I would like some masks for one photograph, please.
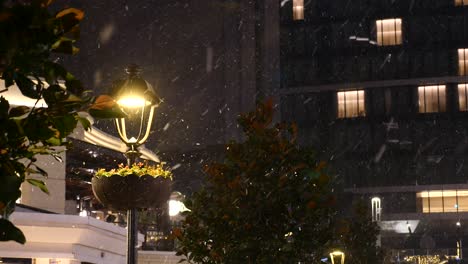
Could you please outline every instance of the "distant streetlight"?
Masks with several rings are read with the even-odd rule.
[[[188,210],[182,201],[184,198],[183,194],[179,192],[173,192],[170,197],[170,199],[168,203],[169,209],[169,216],[172,218],[178,216],[181,212],[188,211]]]
[[[345,256],[344,252],[340,251],[334,251],[330,253],[330,257],[331,261],[332,264],[345,264]]]
[[[457,240],[456,244],[457,248],[456,247],[457,257],[459,259],[463,259],[463,248],[462,244],[461,227],[461,223],[459,219],[456,223],[457,231]]]
[[[113,95],[117,103],[127,115],[127,117],[115,119],[116,125],[120,139],[126,144],[128,148],[125,154],[127,161],[127,165],[131,166],[141,154],[137,148],[144,143],[149,136],[155,109],[161,101],[154,91],[150,84],[140,77],[141,69],[135,65],[131,65],[126,68],[127,78],[116,83],[113,88]],[[137,232],[137,213],[136,209],[131,209],[127,211],[127,264],[133,264],[137,263],[135,251]]]

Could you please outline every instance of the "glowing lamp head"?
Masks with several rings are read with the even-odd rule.
[[[344,252],[337,250],[330,253],[331,264],[344,264],[345,262],[345,256]]]
[[[169,202],[169,216],[175,216],[179,214],[179,213],[184,211],[185,207],[183,203],[179,201],[171,200]]]
[[[116,124],[121,140],[125,142],[131,148],[138,146],[144,143],[148,137],[150,132],[154,111],[162,100],[156,95],[152,86],[140,76],[141,69],[135,65],[131,65],[126,68],[127,78],[114,83],[111,93],[116,100],[118,104],[127,115],[127,117],[116,119]]]
[[[169,210],[169,216],[174,217],[185,211],[189,211],[189,210],[182,201],[184,198],[183,194],[177,191],[172,193],[169,202],[168,200]]]
[[[158,106],[161,100],[156,94],[152,86],[140,76],[141,70],[137,65],[132,64],[126,68],[127,78],[122,80],[117,81],[112,88],[112,93],[117,102],[121,107],[132,108],[144,107],[148,106],[154,107]]]
[[[129,96],[121,96],[121,97],[117,99],[117,104],[122,107],[127,108],[139,108],[151,105],[151,102],[146,100],[144,97],[132,95],[127,95]]]

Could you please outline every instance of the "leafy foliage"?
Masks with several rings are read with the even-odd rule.
[[[344,212],[337,206],[338,191],[339,187],[335,179],[325,173],[326,165],[316,159],[314,153],[309,149],[299,147],[296,141],[297,129],[294,124],[272,124],[273,109],[271,100],[258,105],[256,111],[241,115],[239,122],[245,134],[245,140],[241,142],[232,142],[227,145],[224,162],[211,164],[205,168],[207,185],[184,202],[190,211],[184,212],[185,218],[180,229],[173,230],[173,234],[179,240],[178,255],[184,255],[187,262],[195,263],[321,263],[323,258],[327,258],[332,250],[338,249],[345,252],[347,263],[381,263],[381,255],[376,243],[376,238],[379,231],[377,224],[372,222],[367,208],[359,202],[350,217],[344,217]]]
[[[180,241],[179,254],[185,255],[190,262],[203,263],[319,263],[321,258],[327,255],[328,243],[334,237],[333,220],[336,214],[335,205],[335,197],[332,178],[324,173],[325,164],[316,160],[310,150],[300,148],[296,143],[297,126],[283,123],[272,125],[273,110],[271,100],[265,104],[259,104],[256,111],[241,116],[239,120],[246,137],[243,143],[232,142],[226,146],[226,157],[224,163],[216,163],[206,167],[207,183],[206,187],[186,201],[186,206],[192,211],[185,212],[186,217],[182,229],[173,231]]]
[[[379,233],[379,228],[376,222],[370,221],[371,217],[369,208],[363,200],[358,200],[353,207],[352,214],[341,222],[341,226],[337,233],[337,238],[341,241],[344,248],[343,249],[346,253],[346,264],[366,264],[383,263],[383,252],[377,245],[377,237]]]
[[[162,163],[154,165],[146,165],[141,162],[133,164],[132,166],[125,166],[120,163],[117,169],[112,169],[108,171],[105,169],[100,169],[96,172],[95,177],[99,178],[100,177],[110,177],[114,175],[126,176],[131,175],[135,175],[140,177],[146,175],[152,176],[156,178],[157,177],[172,178],[172,172],[168,170],[165,170]]]
[[[61,65],[50,59],[52,53],[75,54],[78,50],[74,45],[79,35],[79,23],[84,15],[82,11],[74,8],[67,8],[54,15],[48,11],[48,7],[54,0],[8,1],[0,0],[0,66],[1,78],[5,83],[6,89],[15,84],[25,96],[35,99],[43,98],[47,104],[48,108],[13,106],[0,95],[0,154],[0,241],[12,240],[25,244],[24,235],[7,219],[14,210],[16,201],[21,195],[20,186],[25,181],[40,188],[43,192],[49,193],[44,181],[36,179],[26,179],[30,173],[47,176],[46,171],[34,164],[37,155],[51,155],[59,159],[56,147],[68,145],[65,139],[80,122],[86,130],[90,125],[89,121],[80,115],[79,111],[97,108],[94,112],[109,111],[101,106],[90,105],[92,98],[85,93],[81,83]],[[122,111],[114,111],[113,116],[122,116]]]

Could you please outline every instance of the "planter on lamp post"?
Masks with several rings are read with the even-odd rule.
[[[108,208],[116,210],[124,210],[150,208],[160,207],[169,200],[171,189],[171,177],[169,176],[158,175],[154,176],[146,174],[142,175],[132,174],[122,176],[118,174],[114,174],[110,176],[93,177],[92,182],[92,186],[93,192],[98,200]]]

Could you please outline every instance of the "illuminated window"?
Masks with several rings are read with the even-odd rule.
[[[293,20],[303,20],[304,18],[304,0],[293,0]]]
[[[424,113],[445,112],[446,108],[446,89],[445,85],[433,85],[429,86],[418,86],[418,96],[419,112]]]
[[[468,57],[468,49],[458,49],[458,69],[459,75],[467,75]]]
[[[467,105],[468,99],[468,85],[466,84],[458,84],[458,94],[459,110],[462,111],[468,111],[468,103]]]
[[[455,5],[458,6],[468,5],[468,0],[455,0]]]
[[[398,45],[402,44],[402,20],[399,18],[391,18],[393,19],[376,20],[377,43],[380,46],[385,46]]]
[[[433,190],[431,191],[426,191],[417,193],[417,198],[421,201],[422,209],[422,213],[430,213],[453,212],[468,212],[468,190]]]
[[[354,90],[352,91],[347,91],[337,92],[338,118],[349,118],[354,117],[365,116],[365,95],[364,90]]]
[[[371,199],[372,217],[372,221],[380,221],[381,219],[381,199],[377,197],[375,197]]]

